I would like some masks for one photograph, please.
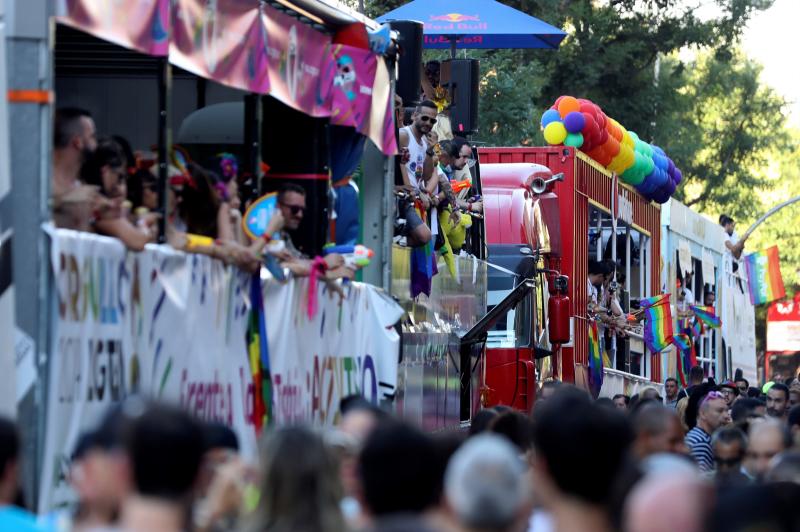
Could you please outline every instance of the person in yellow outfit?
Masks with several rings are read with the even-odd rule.
[[[466,203],[458,199],[451,180],[454,173],[467,168],[472,156],[472,151],[468,144],[462,139],[440,141],[436,148],[438,160],[436,169],[439,180],[439,194],[432,200],[438,205],[439,215],[439,223],[443,240],[438,250],[444,258],[452,275],[455,275],[455,261],[453,255],[463,247],[466,237],[466,232],[472,223],[471,216],[461,213],[462,208],[472,209],[472,204]]]

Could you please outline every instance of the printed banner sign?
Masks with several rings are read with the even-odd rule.
[[[328,36],[315,30],[301,21],[264,4],[261,8],[262,23],[265,30],[265,42],[271,95],[287,105],[315,117],[330,116],[330,93],[336,66],[331,57],[331,41]]]
[[[247,0],[176,0],[173,7],[173,32],[169,55],[171,63],[197,75],[246,91],[268,94],[270,88],[267,68],[264,27],[261,23],[258,4]]]
[[[764,251],[750,254],[744,260],[746,268],[751,303],[755,305],[764,304],[785,297],[785,290],[781,274],[778,247],[773,246]]]
[[[115,2],[107,0],[57,0],[57,21],[123,47],[139,51],[145,54],[156,56],[167,56],[169,52],[170,10],[170,0],[141,0],[121,2]]]
[[[319,287],[318,308],[313,320],[308,318],[307,309],[309,279],[302,279],[286,284],[270,282],[264,284],[264,303],[273,390],[273,414],[277,423],[306,422],[322,425],[332,425],[336,419],[340,400],[348,395],[361,394],[375,403],[394,397],[398,371],[400,338],[394,327],[403,314],[402,310],[390,297],[368,285],[352,282],[342,287],[345,297],[332,293],[323,285]]]
[[[184,408],[201,419],[222,422],[237,431],[243,456],[250,459],[256,455],[255,392],[245,335],[251,313],[250,276],[202,255],[186,255],[165,246],[148,246],[143,253],[128,253],[118,240],[66,230],[53,230],[51,251],[55,293],[57,300],[49,373],[47,415],[39,511],[44,512],[75,500],[67,479],[69,457],[81,432],[94,427],[111,405],[132,394],[169,401]],[[400,308],[372,286],[354,283],[344,288],[345,299],[326,292],[322,282],[318,287],[319,313],[310,322],[305,314],[308,280],[296,280],[283,285],[269,280],[262,288],[274,389],[272,408],[278,423],[303,419],[317,423],[333,423],[340,396],[361,392],[373,400],[393,395],[396,382],[399,340],[393,329],[385,329],[399,319]]]
[[[770,305],[767,312],[767,352],[800,352],[800,295],[796,295],[793,300],[785,302],[776,302]]]

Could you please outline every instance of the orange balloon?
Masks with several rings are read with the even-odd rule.
[[[615,138],[610,136],[606,142],[603,147],[605,151],[612,159],[618,155],[620,151],[620,144]]]
[[[564,96],[558,104],[558,110],[563,120],[570,112],[580,112],[580,102],[575,98],[571,96]]]

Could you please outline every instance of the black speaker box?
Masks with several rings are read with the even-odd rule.
[[[467,135],[477,132],[478,127],[479,75],[479,61],[474,59],[452,59],[441,62],[440,85],[447,88],[451,96],[450,120],[452,124],[453,133],[457,135]]]
[[[402,21],[398,20],[389,22],[391,29],[398,32],[398,44],[400,48],[400,54],[398,64],[398,77],[396,81],[396,92],[403,100],[403,105],[407,107],[415,105],[420,102],[423,31],[423,24],[415,21]]]

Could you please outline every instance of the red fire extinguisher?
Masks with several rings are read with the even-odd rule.
[[[551,290],[551,294],[548,301],[548,326],[549,340],[551,344],[565,344],[570,342],[570,299],[568,295],[568,276],[560,275],[555,277]]]

